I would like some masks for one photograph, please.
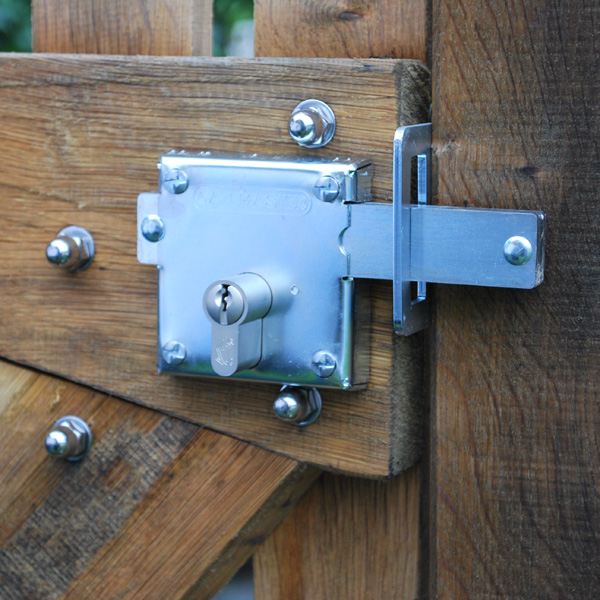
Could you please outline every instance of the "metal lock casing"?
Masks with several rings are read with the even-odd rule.
[[[190,375],[217,376],[210,359],[215,355],[213,328],[221,327],[208,317],[203,304],[206,291],[217,282],[233,280],[241,274],[256,274],[267,282],[272,295],[272,304],[262,320],[260,359],[256,366],[235,373],[235,378],[348,389],[368,382],[368,304],[356,280],[350,276],[350,258],[343,245],[343,234],[350,225],[352,204],[370,201],[372,172],[370,162],[362,160],[218,155],[207,152],[198,154],[172,151],[160,158],[161,193],[142,193],[138,200],[138,261],[159,267],[158,371]],[[218,351],[225,361],[237,342],[225,335]],[[318,362],[324,354],[336,364],[332,373],[324,377],[332,368],[322,369]],[[142,225],[150,219],[159,229],[145,236]],[[176,347],[176,359],[160,350]]]

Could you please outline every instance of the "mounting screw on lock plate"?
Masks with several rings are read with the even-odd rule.
[[[429,317],[427,282],[522,288],[533,288],[543,280],[545,216],[539,211],[495,210],[430,206],[431,124],[399,128],[394,139],[394,204],[371,202],[372,164],[368,159],[269,157],[171,151],[160,158],[161,192],[140,194],[138,201],[138,260],[159,266],[159,370],[163,372],[275,382],[290,386],[356,389],[368,382],[369,308],[362,281],[368,279],[392,279],[394,290],[393,326],[396,331],[407,336],[427,326]],[[286,402],[305,417],[307,392],[292,387],[282,395],[275,411],[282,419],[292,421]],[[456,240],[468,240],[468,254]]]

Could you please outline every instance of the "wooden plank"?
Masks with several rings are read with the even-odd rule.
[[[414,61],[311,61],[160,58],[84,57],[33,55],[0,57],[0,113],[5,161],[0,177],[3,213],[12,233],[0,239],[0,299],[4,307],[0,319],[0,354],[197,422],[288,455],[329,468],[372,476],[386,476],[410,465],[418,452],[414,435],[420,424],[413,405],[418,404],[419,357],[412,352],[413,341],[394,339],[391,324],[390,284],[374,285],[371,385],[364,393],[325,392],[325,409],[317,423],[306,429],[294,428],[274,418],[270,409],[278,387],[162,376],[156,374],[156,270],[136,263],[136,193],[157,188],[156,158],[171,147],[271,153],[310,154],[292,142],[285,129],[291,110],[299,100],[317,95],[332,104],[338,116],[339,133],[326,154],[371,155],[375,164],[374,192],[376,200],[391,200],[391,142],[397,122],[417,121],[424,106],[414,100],[426,81],[426,72]],[[94,234],[98,252],[93,267],[74,277],[46,264],[42,248],[69,222],[88,228]],[[400,368],[392,383],[391,364]]]
[[[419,502],[418,469],[413,468],[393,482],[377,482],[325,474],[297,505],[292,514],[261,546],[254,557],[255,599],[290,600],[345,598],[345,600],[414,599],[418,594],[418,528],[413,525]]]
[[[35,52],[166,55],[178,55],[187,56],[212,54],[212,0],[32,0],[33,48]]]
[[[420,531],[420,481],[423,476],[422,464],[418,465],[385,483],[376,482],[326,474],[295,508],[286,521],[257,550],[254,556],[255,600],[328,600],[332,598],[412,600],[418,596],[426,576],[420,569],[426,549],[422,547]],[[375,55],[389,55],[424,59],[427,52],[425,33],[428,29],[424,2],[403,1],[355,2],[351,5],[361,19],[339,19],[340,13],[349,7],[333,2],[258,0],[255,4],[255,50],[258,55],[360,57]],[[388,380],[387,393],[392,395],[400,389],[403,365],[397,354],[380,374],[382,382]],[[384,289],[374,313],[386,333],[391,288]],[[421,335],[414,338],[394,341],[421,363]],[[413,392],[420,403],[425,393],[420,374]],[[298,27],[298,22],[306,22],[306,26]],[[378,337],[376,345],[381,343],[383,338]],[[347,18],[355,16],[348,10]]]
[[[0,436],[7,449],[0,459],[0,594],[3,599],[42,598],[205,598],[211,597],[249,556],[257,543],[277,525],[315,478],[318,472],[284,457],[185,422],[52,377],[0,362]],[[90,454],[82,463],[70,463],[49,457],[42,446],[45,436],[56,419],[67,414],[78,414],[91,425],[94,441]]]
[[[600,264],[598,190],[600,186],[599,153],[594,134],[600,128],[597,33],[600,5],[591,1],[505,3],[449,0],[434,3],[434,119],[434,134],[437,153],[440,204],[546,210],[548,227],[545,282],[533,292],[438,288],[435,340],[435,427],[433,433],[432,459],[435,520],[431,598],[458,600],[469,598],[552,599],[597,597],[599,583],[600,496],[598,492],[600,416],[597,409],[600,396]]]
[[[255,0],[255,52],[257,56],[287,57],[379,57],[410,58],[425,61],[427,53],[428,3],[424,0],[360,0],[350,3],[338,0]]]

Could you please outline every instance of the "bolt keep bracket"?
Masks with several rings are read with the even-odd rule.
[[[139,194],[138,203],[138,261],[159,267],[159,371],[191,375],[224,376],[294,385],[357,389],[368,382],[369,304],[362,280],[383,279],[394,280],[393,324],[396,332],[407,336],[428,326],[427,282],[522,288],[533,288],[543,280],[545,216],[542,212],[430,206],[431,124],[398,128],[394,142],[394,203],[387,204],[371,202],[372,164],[368,160],[246,156],[172,151],[160,157],[160,192]]]

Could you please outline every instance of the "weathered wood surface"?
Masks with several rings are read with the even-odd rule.
[[[433,116],[440,204],[545,210],[548,217],[546,281],[534,291],[439,288],[436,295],[435,360],[435,420],[432,455],[435,528],[432,543],[432,598],[459,600],[464,598],[541,600],[597,598],[600,587],[600,496],[598,492],[600,429],[600,257],[598,195],[600,176],[597,136],[600,126],[600,58],[597,45],[600,5],[593,1],[478,2],[477,0],[434,2],[434,91]]]
[[[212,0],[32,0],[33,48],[35,52],[166,55],[178,55],[187,56],[212,54]]]
[[[418,452],[413,435],[419,420],[413,415],[420,370],[419,357],[412,352],[413,342],[393,339],[390,284],[374,285],[371,384],[365,393],[326,393],[322,418],[308,429],[293,428],[275,419],[270,411],[277,386],[243,384],[156,375],[156,271],[136,261],[136,194],[157,188],[156,158],[171,147],[271,153],[312,154],[291,142],[285,127],[296,102],[316,95],[333,105],[340,125],[334,141],[322,154],[371,155],[375,164],[374,194],[377,200],[391,200],[391,142],[396,124],[423,120],[423,105],[415,99],[427,81],[424,70],[414,61],[312,61],[159,58],[83,57],[34,55],[0,57],[0,136],[6,156],[0,175],[1,208],[11,234],[0,239],[0,353],[7,358],[47,370],[159,409],[326,468],[373,476],[386,476],[408,466]],[[88,228],[96,238],[97,252],[93,267],[73,277],[45,263],[44,248],[60,228],[72,222]]]
[[[62,469],[56,478],[56,485],[48,486],[48,477],[36,477],[36,470],[43,453],[27,464],[34,469],[16,472],[21,476],[16,486],[4,488],[7,494],[20,490],[20,498],[34,498],[35,507],[10,529],[10,541],[16,541],[16,547],[3,554],[9,582],[2,581],[0,596],[47,598],[60,597],[209,598],[231,576],[253,547],[286,512],[317,474],[295,466],[286,476],[282,464],[273,465],[271,456],[261,463],[254,449],[212,432],[200,432],[197,427],[157,415],[116,399],[105,398],[99,401],[110,428],[100,441],[102,463],[98,471],[96,459],[68,480],[69,471]],[[34,29],[46,33],[47,17],[51,17],[53,32],[60,33],[61,50],[99,50],[109,53],[137,53],[149,51],[165,54],[190,54],[189,21],[181,17],[200,4],[180,3],[174,7],[179,18],[163,28],[155,5],[140,36],[139,23],[132,12],[142,7],[140,3],[95,3],[92,11],[86,0],[70,1],[68,5],[53,3],[51,14],[40,14],[34,1]],[[255,472],[257,465],[270,488],[278,488],[272,495],[248,486],[239,470]],[[58,391],[83,398],[94,397],[93,406],[79,404],[70,412],[95,410],[99,395],[59,382]],[[8,390],[17,380],[34,381],[35,375],[19,369],[3,369],[0,376]],[[25,422],[21,398],[27,411],[27,394],[10,396],[14,414],[20,414],[19,425]],[[56,505],[58,487],[75,485],[77,492],[66,494],[61,491],[57,500],[65,504],[60,511],[52,510],[50,522],[47,507]],[[56,38],[36,35],[36,49],[49,50]],[[45,377],[42,387],[39,394],[51,391],[56,386]],[[50,543],[38,543],[39,531],[52,535]],[[57,543],[62,544],[62,551],[56,552]],[[199,30],[193,32],[196,45]],[[67,21],[72,26],[61,30]]]
[[[423,475],[422,465],[418,464],[385,484],[326,474],[295,508],[286,521],[257,550],[254,556],[255,600],[330,600],[335,599],[356,600],[414,600],[423,589],[423,564],[427,564],[427,550],[422,543],[428,525],[423,525],[419,499]],[[335,9],[336,3],[259,0],[255,3],[255,48],[257,55],[364,57],[374,54],[424,58],[426,54],[426,26],[425,2],[416,3],[411,0],[353,3],[350,9],[359,11],[362,19],[338,21],[339,12],[348,10],[347,4]],[[403,354],[421,363],[421,335],[410,339],[395,339],[396,349],[391,361],[379,375],[377,381],[389,381],[388,394],[402,393]],[[387,315],[390,309],[391,288],[387,286],[375,313],[384,315],[374,348],[389,336]],[[426,389],[420,374],[417,378],[412,401],[423,403]],[[392,17],[399,14],[411,14],[411,22]],[[408,30],[423,32],[417,36],[407,35]]]
[[[260,541],[278,524],[315,478],[317,471],[284,457],[231,438],[47,375],[0,362],[0,436],[6,449],[0,460],[0,594],[3,600],[78,598],[209,598],[231,577]],[[47,432],[59,417],[76,413],[91,425],[94,442],[88,457],[79,464],[48,457],[43,445]]]
[[[297,505],[292,514],[262,545],[254,557],[255,599],[260,600],[300,600],[341,599],[348,600],[415,599],[418,594],[418,562],[419,532],[415,522],[419,506],[418,470],[413,468],[392,482],[377,482],[325,474]]]
[[[257,56],[318,57],[378,57],[409,58],[427,61],[428,3],[424,0],[356,0],[352,2],[336,0],[255,0],[255,51]]]

